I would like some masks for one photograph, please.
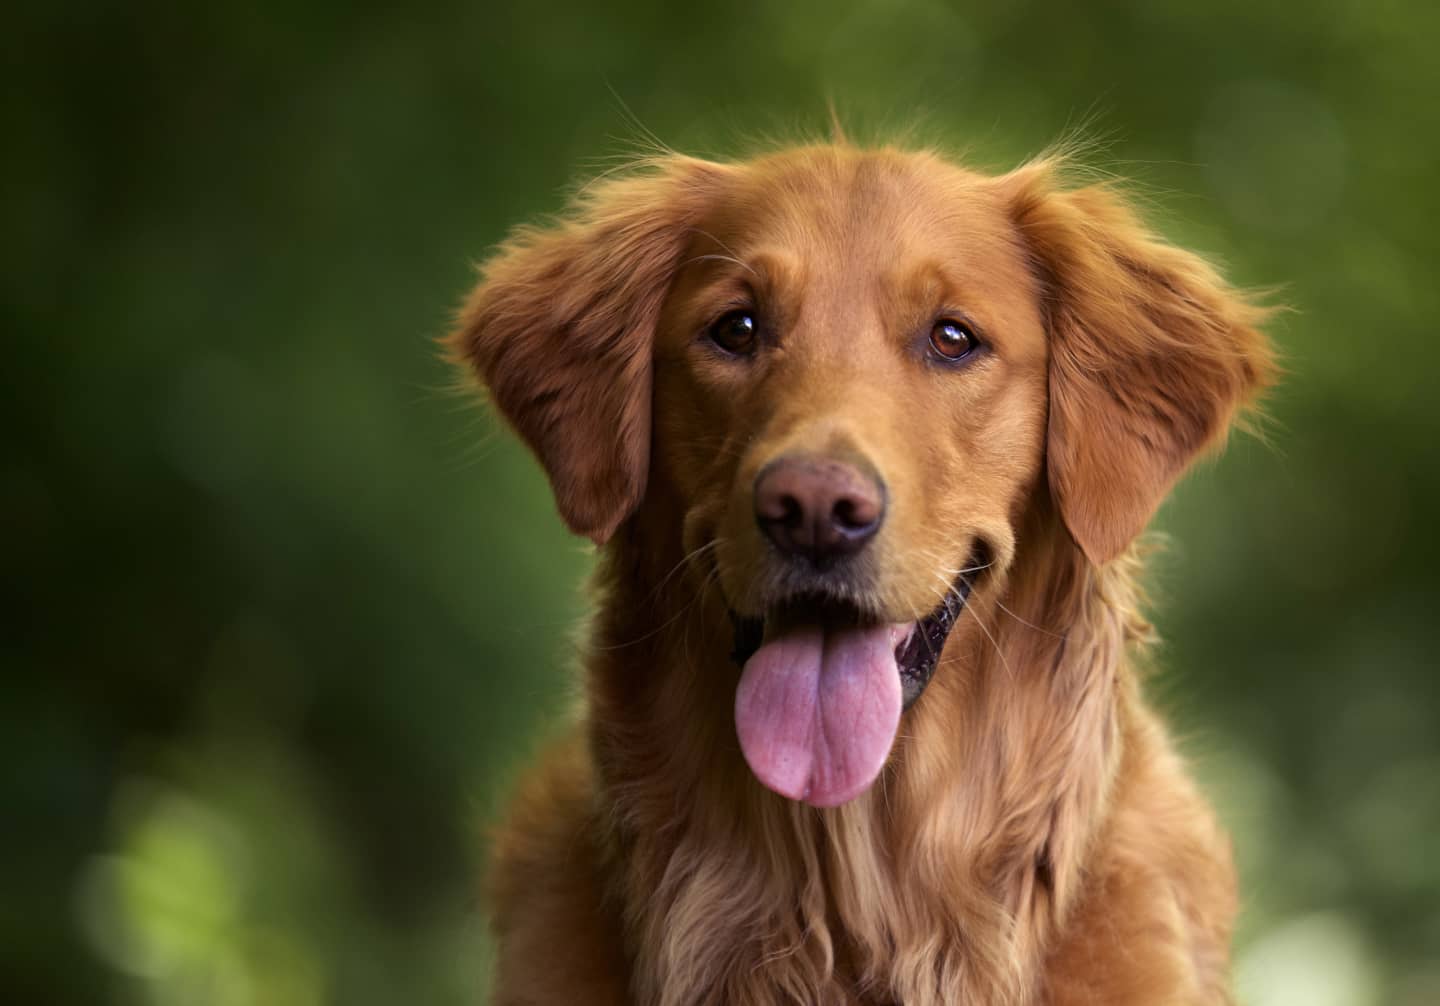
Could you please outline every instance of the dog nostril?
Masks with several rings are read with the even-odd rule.
[[[778,523],[790,530],[800,529],[805,522],[805,510],[799,499],[790,495],[786,495],[781,498],[779,508],[779,514],[776,519]]]
[[[853,533],[870,529],[876,524],[879,516],[878,508],[873,501],[843,497],[835,503],[832,512],[833,521],[842,530]]]

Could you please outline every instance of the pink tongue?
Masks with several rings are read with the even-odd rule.
[[[741,748],[754,774],[766,786],[784,796],[822,807],[843,804],[863,792],[876,779],[892,747],[901,712],[901,686],[893,650],[909,627],[882,625],[864,628],[825,629],[816,625],[798,625],[767,641],[746,662],[736,695],[735,718]]]

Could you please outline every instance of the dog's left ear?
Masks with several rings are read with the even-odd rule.
[[[551,226],[518,228],[485,265],[447,343],[455,356],[469,364],[490,391],[493,402],[538,458],[549,478],[558,508],[570,529],[603,544],[640,503],[647,482],[651,423],[652,353],[655,325],[692,225],[722,167],[703,161],[668,155],[622,177],[592,183]]]
[[[1095,565],[1117,557],[1143,529],[1175,481],[1196,455],[1222,440],[1238,410],[1274,378],[1272,350],[1256,326],[1269,312],[1226,284],[1212,267],[1195,255],[1169,245],[1151,233],[1112,185],[1094,185],[1068,191],[1056,184],[1056,170],[1043,163],[1023,168],[1001,180],[1044,291],[1050,353],[1047,458],[1050,487],[1070,535]]]

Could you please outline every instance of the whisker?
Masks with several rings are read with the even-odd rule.
[[[1015,673],[998,641],[975,610],[971,607],[970,614],[990,642],[1007,674],[1012,680],[1016,677]]]
[[[702,228],[691,226],[689,230],[713,241],[721,248],[721,250],[731,256],[734,261],[739,262],[738,256],[735,250],[715,235]],[[752,275],[759,277],[753,270],[746,266],[747,270],[751,271]]]
[[[1021,625],[1057,639],[1064,639],[1065,635],[1032,623],[1020,616],[997,599],[994,602],[999,609]]]
[[[1015,675],[1002,648],[997,639],[978,614],[974,606],[968,603],[969,598],[957,589],[952,579],[947,581],[945,574],[948,570],[943,569],[931,573],[942,586],[940,597],[941,602],[951,595],[962,602],[964,606],[986,637],[1009,676],[1013,679]],[[994,563],[986,563],[963,572],[977,572],[987,568]],[[964,578],[963,573],[957,572],[956,577],[960,578],[968,588],[973,588],[973,582]],[[929,644],[928,639],[924,639],[928,650]],[[932,650],[931,655],[939,658]]]
[[[995,605],[1004,613],[1021,625],[1058,639],[1064,638],[1062,634],[1035,624],[1022,617],[1007,606],[998,597],[994,599]],[[989,568],[993,565],[993,560],[986,563],[957,570],[941,567],[941,572],[950,574],[955,577],[963,577],[969,574],[977,573]]]
[[[712,579],[718,579],[718,565],[713,565],[702,582],[695,596],[678,609],[676,613],[650,631],[633,639],[601,647],[593,648],[598,652],[610,652],[636,645],[659,634],[680,618],[687,614],[702,594]],[[678,561],[641,603],[643,607],[653,602],[668,582],[693,559],[709,549],[719,546],[725,539],[717,537],[699,546]]]
[[[731,255],[716,253],[694,256],[681,264],[681,268],[697,262],[712,261],[728,262],[738,266],[748,272],[758,280],[760,275],[751,267],[739,259]]]
[[[668,583],[683,567],[706,551],[719,546],[726,539],[716,537],[703,543],[681,558],[646,597],[641,603],[647,605],[658,597],[660,592]]]

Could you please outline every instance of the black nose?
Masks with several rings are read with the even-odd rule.
[[[788,456],[772,462],[761,471],[755,482],[754,501],[757,522],[765,534],[784,553],[805,557],[818,564],[857,552],[873,537],[883,521],[886,495],[879,479],[839,460],[809,456]]]

